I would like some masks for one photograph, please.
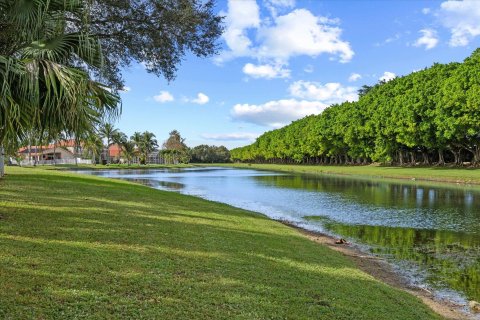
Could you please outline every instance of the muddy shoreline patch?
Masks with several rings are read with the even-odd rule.
[[[423,288],[412,286],[406,279],[396,272],[390,264],[384,259],[371,255],[367,254],[347,243],[338,244],[338,239],[329,235],[320,232],[312,231],[302,228],[289,221],[279,220],[283,224],[296,229],[302,234],[314,242],[324,245],[336,251],[341,253],[351,259],[359,269],[372,276],[376,279],[391,286],[408,292],[419,298],[435,312],[447,319],[474,319],[472,315],[467,314],[459,310],[462,306],[446,300],[439,300],[434,297],[433,293]]]

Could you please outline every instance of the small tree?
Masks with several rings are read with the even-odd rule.
[[[174,164],[178,162],[184,163],[188,163],[191,157],[189,149],[184,142],[186,138],[182,138],[178,130],[174,130],[169,133],[169,138],[165,141],[163,145],[163,149],[169,151],[166,153],[172,156],[172,161]]]

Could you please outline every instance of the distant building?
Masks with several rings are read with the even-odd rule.
[[[81,154],[82,150],[81,146],[76,146],[75,140],[71,139],[72,140],[61,141],[55,144],[51,144],[43,146],[33,146],[20,148],[18,151],[18,155],[24,160],[38,162],[48,161],[63,160],[74,160],[76,154]]]
[[[104,147],[100,157],[101,162],[105,164],[106,163],[108,162],[113,163],[121,163],[123,162],[123,158],[122,149],[120,145],[116,144],[112,144],[107,148]]]

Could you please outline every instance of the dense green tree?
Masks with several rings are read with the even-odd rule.
[[[216,53],[218,49],[217,41],[223,31],[222,18],[215,10],[215,2],[211,0],[91,0],[82,2],[88,7],[87,16],[77,14],[69,16],[70,25],[76,32],[84,27],[82,20],[87,19],[91,34],[100,39],[104,61],[104,69],[91,68],[99,78],[104,79],[114,88],[120,90],[124,86],[120,70],[128,66],[133,62],[142,63],[147,71],[170,80],[174,79],[178,66],[182,61],[187,53],[192,53],[199,57],[207,57]]]
[[[331,106],[318,115],[312,115],[296,121],[285,127],[264,133],[251,145],[230,151],[233,160],[240,161],[287,163],[358,164],[369,163],[373,161],[404,165],[414,165],[421,163],[425,165],[450,163],[459,164],[466,160],[475,165],[480,165],[480,49],[478,49],[462,63],[435,64],[431,67],[387,82],[381,82],[373,86],[363,86],[359,93],[360,97],[357,102],[347,102]]]
[[[230,152],[226,147],[222,146],[216,146],[200,145],[191,149],[191,161],[195,163],[225,163],[230,161]]]
[[[182,138],[180,132],[174,130],[169,133],[169,137],[164,143],[162,152],[167,162],[170,162],[175,164],[179,162],[182,163],[188,163],[190,160],[190,154],[189,149],[185,143],[185,138]]]

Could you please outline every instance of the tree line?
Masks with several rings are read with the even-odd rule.
[[[285,127],[264,133],[253,144],[231,150],[231,156],[234,161],[276,163],[335,164],[364,164],[379,162],[397,165],[434,164],[440,165],[451,164],[459,165],[467,161],[476,166],[480,164],[480,49],[477,49],[461,63],[455,62],[444,64],[437,63],[430,67],[386,82],[383,81],[373,86],[363,86],[359,91],[359,100],[355,102],[346,102],[330,106],[318,115],[311,115],[296,121]]]
[[[148,131],[142,132],[135,132],[129,139],[126,134],[115,128],[113,124],[107,122],[101,125],[92,133],[90,133],[82,143],[84,157],[92,159],[92,163],[100,162],[103,153],[108,155],[104,159],[108,165],[113,161],[109,154],[109,150],[112,145],[117,145],[121,152],[115,161],[124,160],[129,166],[133,161],[143,164],[148,164],[150,155],[156,153],[156,158],[162,158],[162,162],[166,164],[186,164],[191,162],[198,163],[212,163],[229,162],[230,158],[230,154],[227,148],[223,146],[214,146],[200,145],[190,149],[185,143],[186,139],[182,137],[179,131],[173,130],[169,133],[169,137],[165,141],[160,147],[156,138],[155,134]]]

